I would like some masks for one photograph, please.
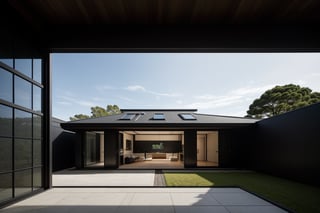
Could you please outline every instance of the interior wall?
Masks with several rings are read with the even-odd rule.
[[[104,134],[100,134],[100,138],[99,136],[100,142],[100,162],[103,162],[104,160]]]
[[[218,132],[214,131],[216,132],[214,132],[207,134],[207,159],[208,161],[213,162],[218,164],[219,162],[218,158],[219,152],[218,153],[219,148],[218,137]]]
[[[197,138],[197,160],[200,161],[205,161],[206,159],[206,135],[201,134],[200,136],[198,133]]]
[[[254,148],[253,152],[254,156],[252,160],[253,164],[252,167],[256,170],[292,179],[303,182],[319,185],[320,173],[318,172],[320,169],[320,159],[319,155],[320,145],[320,103],[319,103],[267,119],[259,121],[256,126],[256,138],[252,146]]]
[[[135,135],[135,140],[140,141],[181,141],[181,135]]]
[[[134,144],[133,137],[134,139],[133,135],[125,133],[123,133],[123,143],[124,157],[132,156],[133,154],[133,142]],[[127,147],[126,140],[130,140],[131,142],[131,147]]]

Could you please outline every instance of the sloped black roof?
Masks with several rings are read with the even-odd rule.
[[[212,128],[220,129],[236,127],[247,126],[252,125],[259,120],[239,117],[225,116],[202,114],[196,113],[196,110],[156,109],[151,110],[149,109],[144,110],[140,109],[135,110],[131,109],[129,110],[121,110],[123,113],[114,115],[102,117],[79,120],[62,123],[61,127],[67,130],[93,130],[116,129],[128,130],[135,129],[142,129],[146,130],[157,129],[169,130],[174,129],[214,129]],[[189,113],[196,117],[196,120],[183,120],[178,114]],[[120,120],[126,113],[133,113],[137,115],[131,120]],[[153,117],[154,113],[163,113],[165,120],[154,120]]]

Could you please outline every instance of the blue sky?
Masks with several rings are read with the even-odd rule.
[[[219,115],[242,116],[246,115],[249,105],[265,91],[277,85],[283,85],[293,83],[308,87],[314,91],[320,91],[320,53],[315,53],[187,53],[109,53],[105,54],[52,54],[53,86],[53,116],[68,121],[70,116],[81,113],[90,115],[90,106],[100,106],[104,107],[109,104],[116,104],[121,108],[187,108],[198,109],[198,113],[206,113]]]

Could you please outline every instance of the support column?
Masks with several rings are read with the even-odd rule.
[[[46,56],[43,59],[43,65],[42,69],[43,79],[43,85],[44,85],[42,98],[43,114],[43,137],[44,135],[43,142],[43,149],[42,147],[43,153],[42,152],[43,159],[43,185],[44,189],[52,188],[52,146],[51,135],[52,113],[52,92],[51,79],[52,81],[51,73],[51,69],[50,65],[51,61],[50,54],[46,52]]]
[[[195,130],[185,130],[184,133],[184,167],[187,168],[193,168],[197,167],[197,131]]]
[[[119,132],[116,130],[105,130],[104,133],[104,167],[107,169],[115,169],[119,167]]]
[[[83,169],[84,167],[84,156],[85,154],[84,145],[86,137],[86,136],[85,132],[81,131],[80,132],[76,132],[76,136],[75,147],[75,165],[77,169]]]

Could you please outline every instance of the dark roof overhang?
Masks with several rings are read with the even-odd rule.
[[[107,124],[99,123],[93,124],[77,123],[79,124],[73,123],[61,123],[61,127],[66,130],[75,131],[92,131],[115,130],[122,130],[120,131],[129,130],[162,130],[166,131],[173,130],[186,130],[190,129],[201,130],[206,130],[231,129],[235,128],[248,127],[253,125],[253,123],[214,123],[210,124],[206,123],[196,123],[198,124],[187,123],[183,124],[179,123],[172,123],[168,124],[162,123],[151,124],[147,123],[143,124],[130,124],[126,123],[116,124]]]
[[[319,37],[320,33],[320,1],[316,0],[281,1],[263,0],[223,0],[219,1],[209,0],[104,0],[89,1],[83,0],[31,0],[25,1],[8,0],[0,2],[0,18],[5,26],[16,31],[12,36],[28,36],[43,48],[47,48],[52,52],[283,52],[306,51],[320,51]]]

